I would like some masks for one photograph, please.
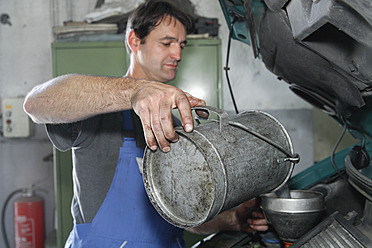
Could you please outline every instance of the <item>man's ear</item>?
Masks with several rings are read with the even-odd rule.
[[[138,51],[141,41],[136,35],[134,31],[132,30],[131,30],[128,36],[128,45],[132,52],[136,53]]]

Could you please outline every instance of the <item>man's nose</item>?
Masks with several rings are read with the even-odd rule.
[[[176,46],[172,47],[171,56],[171,58],[175,60],[180,61],[182,56],[182,48],[178,45],[174,45]]]

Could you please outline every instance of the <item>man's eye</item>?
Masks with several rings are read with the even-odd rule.
[[[163,46],[170,46],[171,43],[162,43]]]

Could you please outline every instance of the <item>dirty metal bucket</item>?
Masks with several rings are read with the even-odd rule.
[[[195,126],[193,133],[187,133],[181,128],[175,129],[179,135],[179,141],[171,144],[171,152],[165,153],[159,150],[153,151],[147,148],[144,155],[143,166],[143,177],[146,190],[150,200],[161,216],[173,225],[184,228],[195,227],[211,219],[219,213],[238,205],[252,198],[279,188],[287,182],[291,175],[295,162],[298,158],[293,153],[293,147],[289,136],[284,127],[272,116],[264,112],[255,110],[246,112],[230,117],[222,110],[210,107],[198,107],[194,109],[207,110],[218,114],[219,119]]]

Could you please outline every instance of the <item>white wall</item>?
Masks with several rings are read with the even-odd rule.
[[[52,40],[51,25],[51,19],[49,1],[38,0],[32,1],[20,0],[18,1],[0,1],[0,15],[4,13],[8,14],[12,25],[0,24],[0,99],[24,96],[33,86],[50,78],[52,74],[50,46]],[[0,136],[0,202],[2,206],[6,198],[14,190],[26,187],[36,182],[37,193],[43,197],[45,201],[46,228],[49,233],[54,227],[54,213],[55,209],[53,179],[53,165],[51,157],[52,147],[46,136],[43,126],[37,126],[33,137],[26,139],[7,139]],[[13,239],[12,201],[6,212],[6,219],[8,238],[13,248]],[[2,237],[0,237],[0,247],[4,247]],[[43,159],[50,157],[47,161]]]
[[[53,0],[49,1],[41,0],[19,0],[15,1],[3,0],[0,4],[0,14],[7,13],[10,17],[11,26],[6,24],[0,24],[0,102],[2,98],[23,96],[36,85],[50,79],[52,75],[51,59],[52,25],[62,25],[64,21],[82,21],[85,15],[94,9],[96,0]],[[294,141],[297,152],[304,154],[305,161],[300,169],[311,164],[313,159],[312,148],[311,107],[289,91],[286,84],[277,80],[265,67],[261,61],[254,58],[250,47],[237,41],[232,41],[230,64],[230,78],[239,110],[256,109],[267,110],[274,113],[288,128]],[[0,203],[3,203],[7,195],[13,190],[27,186],[31,183],[44,179],[38,186],[48,189],[48,193],[39,192],[46,200],[46,221],[47,233],[54,229],[54,206],[52,162],[41,160],[46,156],[52,153],[52,147],[48,141],[42,126],[37,125],[36,130],[36,135],[28,139],[6,139],[0,136]],[[192,0],[201,16],[219,18],[220,27],[219,36],[222,40],[222,62],[225,63],[228,32],[228,28],[217,0]],[[232,112],[234,110],[224,76],[223,77],[223,103],[224,109]],[[8,227],[9,240],[13,240],[11,213],[9,208],[6,219]],[[306,144],[299,144],[296,140],[306,140]],[[2,246],[2,237],[0,237],[0,246]]]

